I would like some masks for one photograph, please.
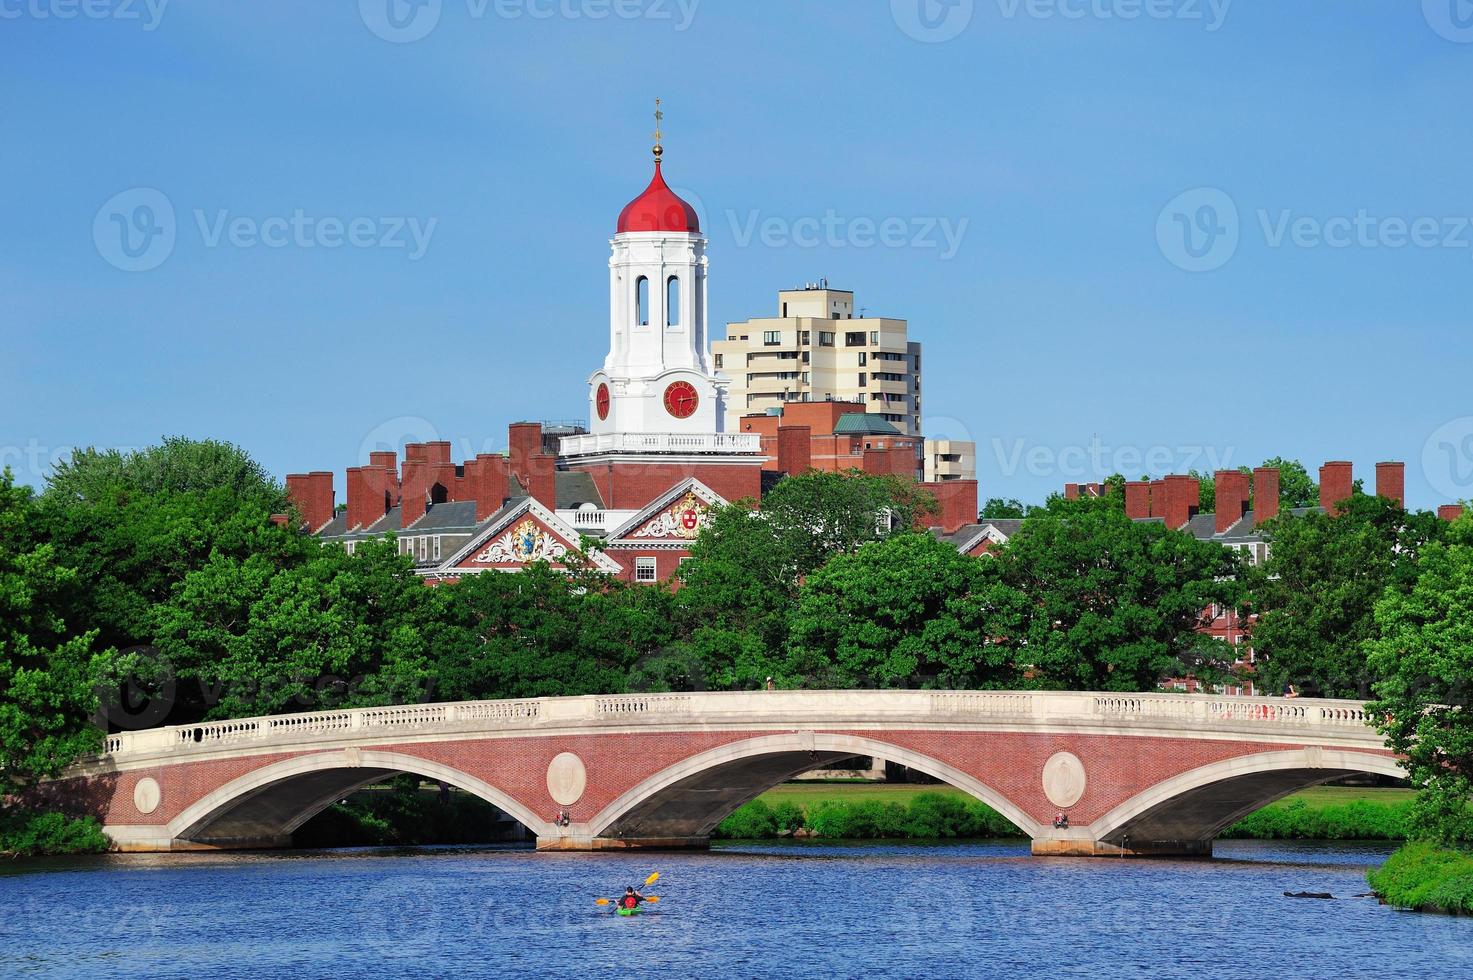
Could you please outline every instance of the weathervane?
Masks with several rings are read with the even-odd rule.
[[[655,103],[656,109],[654,114],[656,122],[656,129],[654,135],[655,144],[653,150],[654,157],[657,163],[658,163],[663,153],[661,124],[664,117],[664,114],[661,108],[662,100],[656,97]]]

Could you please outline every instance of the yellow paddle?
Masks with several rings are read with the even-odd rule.
[[[645,887],[647,887],[655,882],[660,876],[660,872],[655,872],[648,876],[644,883]],[[613,904],[613,900],[605,898],[596,898],[595,903],[601,906]],[[642,896],[644,900],[652,903],[660,901],[658,896],[651,895],[647,896]]]

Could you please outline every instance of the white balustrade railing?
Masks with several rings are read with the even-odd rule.
[[[1134,734],[1193,732],[1253,733],[1255,737],[1300,739],[1317,732],[1320,737],[1380,746],[1383,739],[1370,727],[1368,714],[1360,701],[1204,696],[1188,694],[982,691],[868,690],[660,693],[371,707],[212,722],[107,735],[104,753],[109,758],[159,754],[192,754],[330,744],[341,746],[388,737],[517,730],[535,734],[566,728],[626,728],[648,724],[665,728],[715,723],[763,728],[858,728],[896,724],[986,725],[1118,730]]]
[[[585,434],[563,437],[559,440],[559,456],[573,456],[617,452],[658,453],[761,453],[761,435],[754,433],[647,433],[619,432],[610,433]]]

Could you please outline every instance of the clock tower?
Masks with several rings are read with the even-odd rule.
[[[707,330],[707,246],[696,211],[670,189],[663,178],[661,134],[657,128],[654,150],[654,174],[646,190],[624,208],[619,217],[610,260],[610,346],[604,365],[589,378],[589,416],[591,433],[651,433],[684,434],[721,432],[726,415],[726,394],[730,381],[712,371]],[[656,110],[657,125],[664,114]]]

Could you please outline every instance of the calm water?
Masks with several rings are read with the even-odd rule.
[[[11,865],[0,871],[0,976],[121,977],[377,977],[516,976],[542,980],[566,977],[1073,977],[1473,977],[1473,920],[1395,912],[1365,897],[1364,871],[1389,849],[1350,845],[1223,842],[1213,861],[1034,860],[1016,843],[922,846],[810,846],[734,847],[692,855],[538,855],[521,850],[441,849],[115,857]],[[600,910],[592,900],[638,882],[657,869],[659,904],[641,918],[623,919]],[[1287,900],[1285,890],[1332,891],[1335,901]]]

